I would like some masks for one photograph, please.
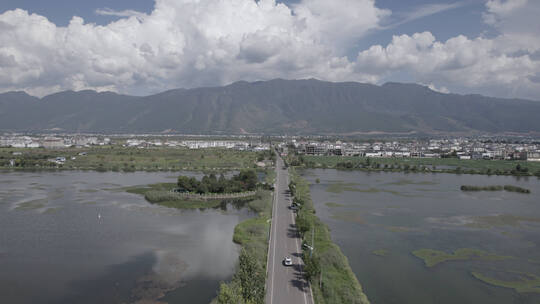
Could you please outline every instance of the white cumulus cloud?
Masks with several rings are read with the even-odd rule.
[[[540,87],[538,79],[540,75],[540,39],[537,32],[540,27],[540,2],[529,2],[525,0],[492,0],[486,2],[485,20],[500,33],[492,38],[470,38],[460,35],[440,42],[428,31],[411,35],[394,36],[387,46],[375,45],[359,53],[355,65],[355,70],[370,74],[379,81],[389,77],[396,73],[407,73],[412,75],[417,82],[464,88],[470,91],[479,91],[489,95],[529,98],[540,100]]]
[[[17,9],[0,14],[0,90],[22,89],[34,94],[41,95],[63,89],[80,89],[113,90],[128,93],[148,93],[170,88],[223,84],[242,79],[252,79],[315,77],[338,80],[352,77],[350,63],[343,56],[343,46],[361,37],[368,31],[377,27],[379,21],[387,12],[376,8],[373,0],[338,0],[334,1],[304,0],[292,7],[277,3],[273,0],[156,0],[154,10],[149,14],[128,11],[98,10],[99,14],[124,17],[105,26],[86,23],[81,17],[74,17],[66,27],[57,26],[45,17]]]
[[[427,83],[443,92],[456,87],[469,88],[491,95],[540,98],[540,41],[537,34],[540,2],[523,0],[487,0],[484,19],[500,33],[494,38],[457,36],[442,42],[429,32],[395,36],[387,46],[375,45],[359,52],[356,58],[347,57],[361,38],[380,29],[392,12],[377,7],[374,0],[303,0],[290,6],[271,0],[156,0],[153,11],[147,14],[131,11],[97,10],[99,14],[119,16],[119,20],[103,26],[88,23],[79,17],[73,17],[67,26],[57,26],[45,17],[19,9],[0,13],[0,91],[24,90],[37,96],[68,89],[110,90],[130,94],[147,94],[173,88],[227,84],[239,80],[256,80],[276,78],[305,78],[314,77],[325,80],[379,83],[393,78],[396,73],[411,75],[411,82]],[[412,19],[464,5],[458,2],[447,5],[428,5]]]

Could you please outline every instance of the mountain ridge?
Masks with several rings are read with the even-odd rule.
[[[248,133],[267,134],[342,134],[375,132],[398,133],[458,133],[469,132],[490,133],[513,132],[521,133],[540,132],[540,102],[531,100],[495,98],[472,94],[466,95],[440,93],[418,84],[388,82],[380,86],[354,82],[328,82],[315,79],[291,80],[275,79],[252,82],[240,81],[224,86],[207,87],[188,89],[174,89],[147,96],[132,96],[108,92],[98,92],[90,90],[58,92],[38,99],[23,92],[9,92],[0,94],[0,131],[38,131],[48,129],[61,129],[67,132],[130,132],[161,132],[165,130],[175,130],[182,133],[203,134],[223,133],[238,134]]]

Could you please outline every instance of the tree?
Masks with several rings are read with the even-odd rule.
[[[220,285],[220,290],[217,297],[217,302],[220,304],[236,304],[241,303],[242,299],[237,286],[234,283],[228,284],[222,282]]]
[[[203,183],[199,183],[195,190],[199,194],[205,194],[209,192],[209,190],[207,184]]]
[[[217,189],[218,189],[217,193],[221,193],[225,192],[225,190],[227,186],[227,181],[224,175],[222,174],[220,174],[220,176],[217,182]]]
[[[255,258],[244,249],[242,249],[239,259],[239,267],[238,271],[235,275],[235,278],[240,282],[242,299],[243,298],[246,303],[253,303],[260,304],[264,303],[265,291],[265,273],[262,267],[257,262]]]
[[[321,266],[320,259],[317,254],[313,254],[310,256],[309,252],[304,252],[303,259],[305,264],[304,271],[306,279],[311,282],[321,273]]]
[[[178,189],[181,192],[192,192],[194,188],[193,187],[191,178],[190,178],[186,176],[179,176],[178,179],[177,183]]]
[[[233,177],[234,180],[236,180],[240,181],[243,185],[244,190],[250,191],[255,190],[258,182],[258,178],[257,175],[254,170],[242,170],[239,174]]]
[[[296,226],[299,232],[303,235],[308,231],[310,231],[312,226],[312,222],[310,221],[305,213],[301,212],[300,212],[297,217],[296,220]]]

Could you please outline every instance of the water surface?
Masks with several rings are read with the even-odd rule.
[[[512,289],[490,285],[473,277],[472,272],[479,273],[502,280],[515,280],[525,274],[540,275],[540,181],[536,178],[521,178],[494,176],[435,174],[380,173],[324,169],[303,171],[303,176],[311,182],[311,193],[318,216],[330,227],[333,240],[341,247],[369,298],[375,304],[396,303],[540,303],[540,293],[520,293]],[[442,262],[432,267],[425,266],[424,261],[411,253],[417,249],[431,249],[452,253],[459,248],[472,248],[509,258],[497,261],[477,260],[463,260]],[[458,189],[462,185],[502,185],[509,184],[531,189],[531,195],[507,192],[463,192]]]
[[[215,296],[219,281],[228,279],[233,274],[238,254],[238,247],[231,242],[234,227],[237,223],[251,215],[244,209],[237,210],[229,206],[228,210],[182,211],[148,204],[141,196],[124,192],[124,187],[160,182],[175,182],[176,174],[164,173],[42,172],[38,173],[0,172],[0,303],[126,303],[141,300],[154,300],[168,293],[168,298],[175,303],[207,303]]]

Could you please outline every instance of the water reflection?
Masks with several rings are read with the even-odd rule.
[[[181,211],[148,204],[141,196],[124,192],[121,187],[163,182],[171,173],[107,173],[83,172],[33,173],[0,173],[0,303],[116,303],[155,298],[168,292],[181,293],[185,288],[204,285],[203,289],[197,290],[199,301],[190,299],[188,303],[207,303],[214,297],[219,281],[228,279],[233,273],[238,254],[238,247],[231,242],[234,225],[251,215],[238,204],[223,206],[219,209]]]

